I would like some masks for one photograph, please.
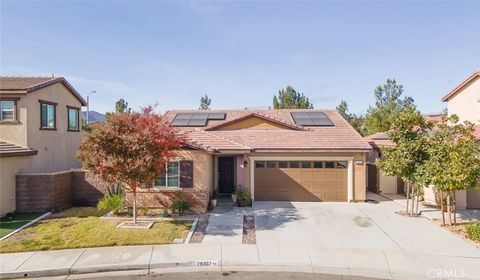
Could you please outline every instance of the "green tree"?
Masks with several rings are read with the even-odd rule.
[[[130,107],[128,107],[128,103],[125,99],[121,98],[115,102],[115,112],[107,112],[105,113],[105,117],[107,118],[112,115],[116,113],[124,113],[131,114],[132,111]]]
[[[455,191],[471,189],[480,187],[480,149],[477,144],[474,134],[474,124],[467,122],[463,124],[459,123],[459,118],[455,115],[448,117],[442,117],[442,121],[438,123],[436,128],[428,140],[428,149],[429,159],[425,162],[424,171],[426,177],[436,190],[440,191],[440,200],[443,208],[444,199],[443,192],[447,194],[446,200],[448,208],[449,226],[452,222],[451,215],[452,203],[454,211],[454,225],[456,222]],[[442,210],[442,221],[445,226],[445,218]],[[453,193],[453,200],[450,194]]]
[[[279,90],[278,96],[274,96],[273,101],[273,105],[274,109],[313,109],[313,104],[310,103],[309,98],[302,93],[297,92],[292,86],[288,86],[284,89]]]
[[[104,122],[92,125],[92,129],[83,140],[76,156],[80,161],[84,169],[98,176],[104,183],[118,184],[131,192],[133,196],[133,209],[134,221],[136,224],[136,195],[138,187],[149,188],[153,185],[154,180],[159,177],[166,163],[175,156],[174,150],[180,147],[182,139],[177,135],[176,131],[163,120],[161,116],[154,113],[152,107],[146,107],[140,112],[111,114]]]
[[[348,121],[353,128],[363,136],[365,135],[364,132],[364,117],[361,115],[357,116],[356,114],[350,113],[349,112],[348,105],[346,101],[342,100],[338,106],[336,107],[337,111],[341,114],[344,119]]]
[[[392,141],[394,145],[381,148],[382,158],[377,160],[377,165],[381,171],[390,176],[397,176],[403,179],[407,184],[407,201],[406,212],[413,216],[414,212],[414,202],[409,213],[410,195],[410,186],[412,186],[411,193],[417,203],[417,211],[418,209],[418,198],[421,193],[426,182],[424,172],[424,165],[428,158],[428,154],[426,146],[428,138],[428,134],[432,127],[432,123],[425,120],[420,112],[412,105],[410,105],[399,112],[396,118],[392,120],[391,127],[387,132],[388,138]]]
[[[200,105],[199,109],[202,110],[209,110],[210,108],[211,103],[211,99],[207,96],[209,95],[206,95],[200,98]]]
[[[379,85],[375,90],[375,97],[376,101],[374,106],[370,106],[367,111],[364,122],[366,135],[370,135],[377,132],[384,132],[388,130],[393,122],[403,109],[413,104],[413,99],[409,97],[401,98],[404,91],[403,86],[399,84],[393,79],[388,79],[384,85]]]
[[[128,102],[127,102],[122,98],[115,103],[115,112],[118,113],[131,113],[131,108],[128,107]]]

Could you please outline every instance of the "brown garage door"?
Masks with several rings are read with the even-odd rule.
[[[255,161],[254,188],[254,199],[259,201],[347,201],[347,161]]]

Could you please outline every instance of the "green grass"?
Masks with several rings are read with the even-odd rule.
[[[12,232],[18,228],[28,223],[42,215],[44,213],[16,213],[12,215],[9,215],[0,219],[0,237],[2,237]]]
[[[115,227],[122,221],[106,220],[102,220],[98,218],[105,212],[98,212],[95,208],[87,207],[70,208],[65,211],[50,216],[47,220],[43,220],[36,224],[23,230],[6,240],[0,242],[0,253],[21,252],[25,251],[48,250],[75,248],[132,245],[157,244],[171,244],[174,238],[186,238],[193,222],[189,221],[166,221],[156,222],[151,229],[147,230],[135,229],[121,229]]]
[[[480,222],[476,222],[474,223],[466,224],[465,227],[468,235],[470,239],[477,241],[480,241]]]

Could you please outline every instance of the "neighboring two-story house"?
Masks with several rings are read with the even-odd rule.
[[[15,211],[17,202],[23,199],[16,196],[17,174],[41,174],[56,173],[80,167],[80,164],[75,155],[82,139],[81,120],[81,107],[86,106],[86,102],[76,90],[62,77],[0,77],[0,199],[0,216]]]
[[[448,114],[451,115],[456,114],[459,118],[461,122],[468,121],[475,124],[475,135],[478,140],[480,146],[480,69],[479,69],[462,82],[442,98],[442,102],[447,102]],[[464,200],[467,208],[480,208],[480,190],[470,190],[464,192],[461,198]]]

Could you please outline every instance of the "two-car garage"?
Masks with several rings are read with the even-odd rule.
[[[254,185],[254,199],[257,201],[303,201],[307,202],[324,201],[348,201],[348,161],[346,160],[283,160],[270,160],[255,160],[253,167],[254,177],[253,181]]]

